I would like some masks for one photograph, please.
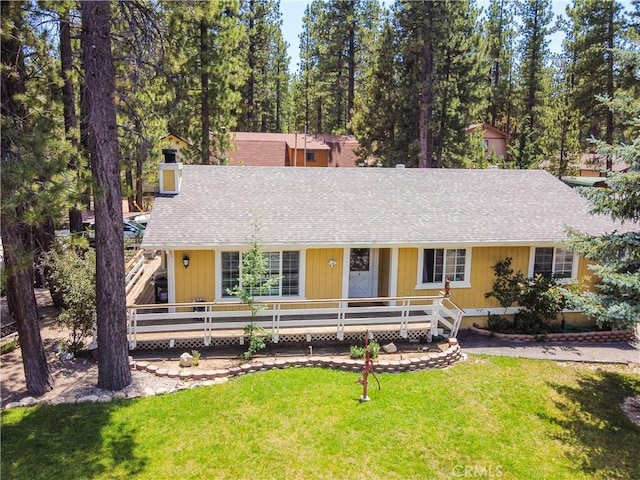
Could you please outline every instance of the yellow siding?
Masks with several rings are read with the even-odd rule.
[[[378,296],[384,297],[389,296],[389,279],[390,257],[390,249],[386,248],[387,249],[379,249],[379,262],[378,285]]]
[[[492,286],[495,279],[492,266],[502,259],[509,257],[513,259],[512,268],[527,273],[530,251],[529,247],[477,247],[472,249],[471,279],[470,277],[471,288],[451,288],[452,299],[462,308],[486,308],[500,306],[493,298],[485,299],[484,294],[492,290]],[[418,248],[401,248],[399,254],[398,296],[423,295],[438,295],[442,288],[423,290],[415,290],[418,278]]]
[[[501,260],[507,257],[512,257],[512,262],[511,267],[515,271],[521,270],[527,276],[530,253],[530,247],[486,247],[484,248],[473,248],[472,254],[471,281],[472,288],[468,289],[452,289],[452,296],[454,296],[454,301],[463,308],[472,307],[482,307],[487,308],[500,306],[498,302],[493,298],[485,299],[484,294],[493,290],[493,284],[496,278],[492,267]]]
[[[175,174],[174,170],[168,169],[166,170],[162,170],[163,188],[166,191],[176,191]]]
[[[306,251],[306,265],[305,294],[307,299],[342,298],[343,249],[333,249],[310,249]],[[332,258],[337,264],[333,267],[329,267],[329,262]]]
[[[175,253],[174,261],[176,293],[176,303],[187,303],[192,301],[197,298],[203,298],[207,301],[214,301],[215,295],[215,263],[213,251],[197,250],[186,251],[178,250]],[[188,256],[190,260],[189,268],[185,268],[183,264],[183,260],[184,255]]]

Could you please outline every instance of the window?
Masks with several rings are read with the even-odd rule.
[[[315,162],[316,160],[316,152],[307,152],[306,155],[306,161],[311,162]]]
[[[469,255],[467,249],[424,249],[422,257],[421,280],[421,284],[444,284],[444,280],[447,278],[452,282],[468,282]]]
[[[285,251],[281,252],[263,252],[267,262],[268,276],[273,277],[282,276],[279,282],[267,291],[260,292],[256,292],[256,296],[295,296],[299,295],[300,262],[300,253],[297,251]],[[238,284],[240,277],[242,265],[240,252],[221,252],[221,279],[222,297],[233,297],[228,291]]]
[[[540,274],[546,276],[558,279],[570,279],[575,277],[574,272],[574,254],[572,250],[558,247],[543,247],[534,249],[533,268],[532,275]]]

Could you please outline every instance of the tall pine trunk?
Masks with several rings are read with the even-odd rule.
[[[27,390],[31,395],[40,396],[53,388],[53,380],[50,374],[42,344],[37,307],[33,286],[34,278],[32,243],[33,239],[30,230],[21,222],[21,217],[25,212],[19,210],[20,206],[13,206],[7,201],[11,192],[8,184],[1,187],[2,205],[1,219],[2,227],[2,237],[7,275],[7,296],[10,310],[15,319],[22,353],[22,358]],[[3,22],[11,20],[12,27],[10,32],[3,32],[3,40],[1,46],[2,77],[1,82],[1,111],[5,128],[15,129],[12,136],[5,133],[0,141],[1,149],[0,154],[3,178],[11,178],[10,170],[20,167],[21,158],[14,150],[15,146],[10,137],[19,135],[26,127],[27,112],[17,97],[26,93],[26,72],[20,43],[22,22],[22,4],[17,2],[2,2],[1,11]]]
[[[210,162],[210,154],[211,150],[210,141],[210,117],[209,94],[209,77],[207,59],[207,52],[208,46],[207,42],[208,30],[208,26],[206,21],[203,17],[200,21],[200,46],[201,90],[201,123],[202,127],[201,148],[201,163],[207,166]]]
[[[98,353],[98,387],[110,390],[119,390],[131,383],[131,374],[128,359],[126,316],[126,302],[124,284],[124,251],[122,223],[122,206],[120,180],[120,163],[116,124],[114,69],[111,48],[110,25],[111,21],[110,2],[82,1],[82,43],[85,77],[84,100],[86,104],[87,139],[89,147],[94,186],[94,196],[96,224],[96,286]]]
[[[609,12],[607,27],[607,48],[606,52],[607,72],[607,80],[606,89],[608,98],[613,99],[614,97],[614,39],[615,35],[614,20],[614,15],[615,9],[611,5]],[[613,143],[613,132],[614,128],[613,113],[612,109],[607,109],[606,120],[606,133],[605,140],[607,144],[612,145]],[[612,170],[612,163],[613,159],[611,154],[607,154],[606,159],[606,171],[609,172]]]
[[[421,88],[419,100],[419,130],[420,150],[418,167],[423,168],[433,168],[432,162],[433,152],[432,146],[433,142],[432,120],[433,112],[433,68],[434,64],[433,51],[433,47],[429,38],[425,38],[422,51],[424,64],[420,80]]]
[[[61,68],[61,76],[63,80],[62,95],[64,108],[63,112],[64,116],[64,120],[65,132],[67,139],[75,150],[70,159],[69,164],[70,169],[76,172],[76,179],[79,188],[79,161],[78,150],[79,146],[76,134],[78,123],[75,106],[75,90],[71,77],[71,73],[73,69],[73,56],[71,36],[71,31],[69,19],[69,13],[66,9],[64,13],[60,15],[60,46]],[[82,212],[74,204],[68,211],[70,228],[71,233],[79,233],[83,231]]]

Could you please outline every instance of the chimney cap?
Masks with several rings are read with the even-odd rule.
[[[173,148],[166,148],[161,150],[165,158],[164,159],[165,163],[176,163],[176,159],[177,149]]]

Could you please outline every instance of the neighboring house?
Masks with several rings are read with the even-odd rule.
[[[586,153],[581,155],[577,163],[570,163],[566,171],[567,174],[562,177],[563,182],[573,187],[606,187],[606,179],[607,175],[606,166],[606,155],[594,153]],[[621,173],[625,173],[630,169],[631,165],[624,162],[619,162],[614,159],[612,163],[612,172]],[[557,174],[558,165],[548,161],[543,161],[540,166],[545,169]]]
[[[174,180],[162,182],[178,189],[159,193],[141,247],[165,252],[169,303],[192,302],[196,299],[221,303],[236,300],[228,291],[238,280],[242,257],[255,234],[254,219],[258,224],[257,237],[267,255],[272,275],[282,275],[281,283],[264,297],[275,301],[389,297],[439,296],[449,278],[451,300],[465,311],[462,327],[486,323],[487,313],[504,313],[494,298],[485,298],[495,280],[492,266],[506,257],[513,258],[513,267],[529,276],[539,273],[552,274],[563,281],[572,281],[588,274],[587,262],[566,248],[566,226],[588,234],[599,235],[615,227],[607,218],[589,215],[584,198],[550,174],[539,170],[359,169],[296,169],[284,167],[214,167],[175,164],[164,166],[163,175],[173,175]]]
[[[328,135],[322,134],[306,135],[302,133],[291,133],[231,132],[232,149],[225,153],[228,165],[237,166],[285,166],[308,167],[356,167],[358,162],[356,151],[359,145],[354,136],[346,135]],[[170,133],[163,138],[163,147],[177,149],[177,160],[181,162],[185,161],[184,149],[192,144],[175,134]],[[212,164],[218,162],[212,159]]]
[[[606,168],[606,155],[594,153],[581,154],[580,162],[574,167],[577,171],[579,177],[607,177]],[[614,159],[612,163],[612,172],[618,172],[623,173],[629,170],[631,166],[624,162],[619,162]]]
[[[355,137],[344,135],[312,135],[296,134],[247,132],[231,132],[233,149],[227,153],[230,165],[265,166],[327,167],[357,167],[355,151],[359,146]]]
[[[162,137],[162,147],[167,149],[172,148],[177,151],[176,160],[180,162],[184,162],[185,160],[184,150],[191,145],[188,141],[173,133],[170,133]]]
[[[471,124],[465,131],[465,133],[470,134],[481,128],[482,130],[483,139],[486,155],[489,156],[493,153],[498,158],[507,158],[507,134],[488,124],[484,123],[482,124]]]

